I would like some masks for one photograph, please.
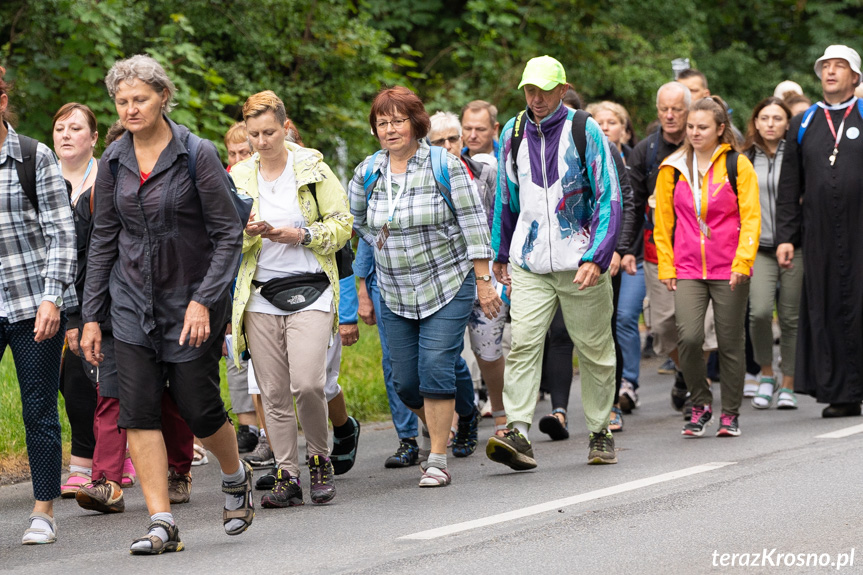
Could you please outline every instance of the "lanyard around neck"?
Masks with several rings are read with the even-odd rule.
[[[844,125],[845,121],[855,106],[857,98],[855,96],[849,103],[841,121],[838,131],[835,128],[830,114],[827,108],[823,106],[828,125],[834,138],[834,153],[836,152],[844,131]]]
[[[392,195],[392,175],[390,167],[390,162],[388,162],[386,166],[386,171],[385,184],[388,201],[388,222],[391,223],[400,198],[407,186],[407,175],[405,172],[405,180],[394,201]]]
[[[76,193],[73,194],[73,198],[78,196],[82,193],[87,180],[94,164],[94,159],[91,157],[89,161],[87,169]]]

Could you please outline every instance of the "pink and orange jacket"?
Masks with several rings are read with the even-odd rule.
[[[725,158],[732,147],[723,143],[713,154],[701,191],[701,218],[709,230],[709,238],[698,223],[692,189],[689,181],[691,166],[682,150],[670,155],[661,165],[655,189],[656,202],[654,238],[657,247],[659,279],[672,279],[729,280],[733,271],[749,276],[758,250],[761,221],[758,178],[749,159],[742,154],[738,156],[737,195],[729,183]],[[675,172],[680,174],[675,184]]]

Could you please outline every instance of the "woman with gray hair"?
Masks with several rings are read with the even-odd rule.
[[[172,109],[175,87],[160,64],[149,56],[139,55],[117,62],[107,74],[105,82],[127,134],[104,151],[95,185],[94,218],[82,310],[83,332],[80,348],[86,360],[96,366],[102,361],[100,324],[111,316],[120,400],[118,427],[127,429],[128,443],[152,520],[147,534],[131,543],[131,554],[156,554],[184,549],[169,506],[167,450],[160,432],[162,394],[169,393],[192,431],[219,460],[226,502],[222,521],[229,536],[244,532],[254,517],[251,468],[240,463],[235,433],[220,396],[219,360],[230,307],[229,292],[241,244],[242,224],[232,201],[230,183],[214,145],[190,133],[189,129],[171,121],[166,114]]]

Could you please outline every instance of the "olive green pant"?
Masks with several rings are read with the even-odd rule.
[[[601,275],[596,286],[579,291],[579,286],[573,283],[576,271],[536,274],[514,267],[512,271],[511,321],[512,347],[506,359],[503,399],[509,423],[520,422],[530,425],[534,415],[540,382],[545,338],[559,303],[569,333],[578,351],[581,386],[581,398],[588,430],[596,433],[607,426],[614,398],[616,357],[611,333],[612,297],[611,280],[607,273]]]
[[[714,313],[714,321],[719,357],[722,412],[738,415],[742,399],[745,370],[745,317],[750,283],[739,284],[732,292],[728,280],[678,280],[675,295],[675,314],[678,333],[678,348],[681,368],[694,405],[712,405],[713,396],[707,381],[706,367],[702,347],[704,339],[704,320],[708,305],[712,301]]]
[[[779,266],[776,258],[775,250],[759,250],[754,264],[749,297],[750,315],[750,324],[749,331],[752,342],[755,361],[760,365],[773,365],[773,314],[775,301],[781,333],[780,347],[781,355],[781,369],[783,374],[793,378],[795,371],[797,332],[800,302],[803,280],[803,261],[802,254],[797,254],[792,269],[784,269]],[[779,298],[775,296],[779,285]]]

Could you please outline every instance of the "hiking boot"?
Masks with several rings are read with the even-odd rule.
[[[478,426],[481,416],[479,411],[474,406],[471,418],[465,421],[459,416],[457,431],[453,442],[452,451],[454,457],[467,457],[475,452],[478,442]]]
[[[250,430],[249,425],[240,425],[237,433],[238,453],[244,453],[253,452],[259,441],[258,435]]]
[[[626,414],[630,414],[632,410],[638,407],[640,403],[635,389],[633,383],[624,378],[621,381],[619,396],[620,409]]]
[[[173,469],[169,471],[168,484],[168,489],[169,499],[171,504],[181,504],[189,502],[191,493],[191,485],[192,479],[190,473],[180,474]]]
[[[282,508],[303,505],[303,496],[299,478],[290,476],[288,472],[282,469],[278,469],[275,476],[275,482],[274,486],[270,492],[263,495],[261,502],[261,506],[265,508]]]
[[[353,425],[353,430],[351,434],[345,437],[333,437],[333,447],[330,456],[335,475],[341,475],[348,472],[353,466],[356,460],[360,430],[360,423],[350,415],[348,419]]]
[[[334,479],[335,474],[331,460],[327,457],[316,455],[310,458],[308,464],[310,475],[310,494],[312,502],[319,504],[326,503],[332,500],[336,494]]]
[[[681,371],[677,371],[675,375],[675,380],[671,392],[671,401],[673,409],[677,411],[682,411],[684,408],[686,400],[689,394]]]
[[[494,435],[489,438],[486,449],[487,457],[493,461],[509,466],[512,470],[527,470],[535,468],[537,464],[534,458],[531,443],[515,428],[509,430],[502,436]]]
[[[385,468],[403,468],[418,464],[419,449],[415,440],[411,441],[401,440],[397,451],[385,460]]]
[[[589,447],[588,464],[592,465],[601,464],[614,464],[618,462],[615,450],[613,436],[611,432],[606,429],[603,429],[598,432],[591,432],[589,438]]]
[[[254,468],[261,468],[270,467],[275,465],[274,454],[269,444],[267,436],[261,436],[258,441],[257,445],[254,450],[243,458],[248,463]]]
[[[703,435],[712,418],[712,407],[709,405],[697,406],[693,405],[690,421],[683,427],[682,434],[686,436],[699,437]]]
[[[720,425],[716,434],[717,437],[735,437],[741,435],[741,432],[739,426],[739,419],[738,415],[729,414],[722,412],[720,419]]]
[[[122,513],[125,509],[125,503],[122,489],[116,488],[103,477],[97,481],[89,483],[79,489],[75,496],[77,503],[84,509],[96,511],[103,513]]]

